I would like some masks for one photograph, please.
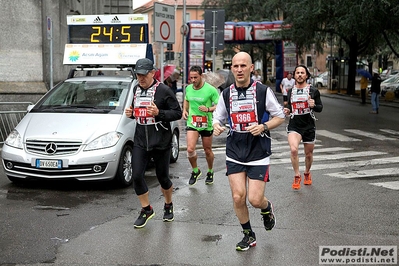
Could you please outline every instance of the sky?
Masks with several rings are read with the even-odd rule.
[[[150,1],[152,0],[132,0],[133,2],[133,9],[137,8]]]

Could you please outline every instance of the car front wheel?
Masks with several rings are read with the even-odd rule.
[[[132,185],[133,181],[132,176],[132,151],[133,149],[131,144],[126,144],[122,150],[119,161],[117,172],[115,178],[115,182],[116,180],[117,184],[123,187],[127,187],[131,185]]]
[[[176,128],[173,132],[172,139],[172,144],[170,160],[171,163],[175,163],[178,159],[179,155],[179,133],[177,129]]]

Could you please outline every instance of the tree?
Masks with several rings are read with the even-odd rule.
[[[397,14],[399,5],[398,1],[392,0],[337,0],[317,1],[305,0],[301,1],[291,0],[268,0],[266,3],[266,10],[273,10],[278,9],[283,12],[284,19],[284,23],[292,26],[282,33],[283,36],[292,40],[296,43],[301,51],[308,50],[313,43],[320,52],[324,43],[326,43],[329,36],[333,36],[336,41],[345,44],[345,55],[349,60],[349,67],[347,89],[348,94],[355,94],[355,88],[356,64],[359,57],[363,56],[367,58],[377,53],[386,43],[382,43],[383,38],[382,33],[393,31],[398,23]]]
[[[277,0],[205,0],[203,5],[217,6],[225,9],[228,19],[240,21],[257,21],[283,19],[285,25],[291,25],[280,32],[281,38],[292,40],[299,47],[299,52],[303,52],[314,47],[318,52],[323,52],[324,45],[333,37],[335,44],[343,48],[345,52],[344,56],[348,58],[349,67],[347,89],[347,93],[351,95],[355,93],[356,64],[359,57],[372,58],[372,55],[381,54],[387,45],[393,54],[398,55],[395,49],[399,48],[399,33],[398,29],[399,21],[399,2],[394,0]]]

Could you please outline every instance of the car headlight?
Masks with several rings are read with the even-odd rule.
[[[24,148],[23,147],[23,143],[20,135],[18,131],[17,130],[13,130],[8,136],[5,141],[4,143],[9,146],[14,147],[20,149]]]
[[[111,132],[97,138],[88,144],[84,150],[87,151],[88,151],[107,148],[116,145],[120,138],[122,137],[122,133],[116,132]]]

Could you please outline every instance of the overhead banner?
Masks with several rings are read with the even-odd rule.
[[[147,44],[66,44],[65,46],[63,64],[72,65],[101,65],[106,64],[127,65],[131,65],[135,64],[137,60],[141,58],[145,58],[147,54]]]

